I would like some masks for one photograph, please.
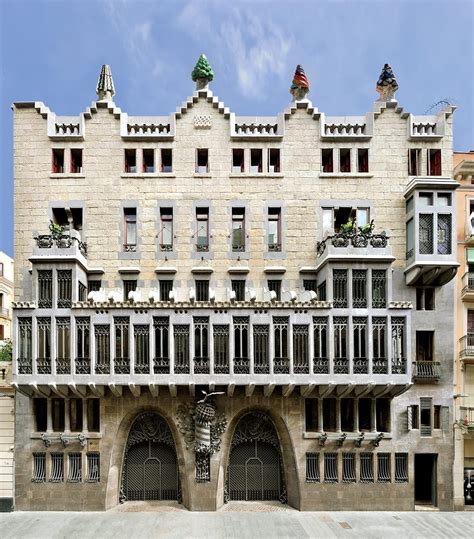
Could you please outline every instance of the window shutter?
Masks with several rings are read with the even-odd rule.
[[[444,432],[448,432],[449,430],[449,407],[447,406],[441,406],[441,427]]]
[[[410,404],[408,407],[407,405],[407,429],[408,431],[412,430],[413,426],[413,408]]]

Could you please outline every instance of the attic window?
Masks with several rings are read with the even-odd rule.
[[[334,172],[333,159],[333,150],[331,149],[322,149],[322,172],[330,173]]]
[[[232,152],[232,173],[242,173],[245,171],[244,162],[244,150],[242,149],[233,149]]]
[[[441,168],[441,149],[428,149],[428,176],[441,176],[442,173]]]
[[[170,149],[162,149],[161,152],[161,172],[165,172],[169,173],[173,171],[172,164],[172,150]]]
[[[349,149],[340,149],[340,172],[343,173],[350,173],[351,171],[351,150]]]
[[[55,173],[63,173],[64,171],[64,149],[53,149],[52,152],[52,172]]]
[[[135,173],[137,172],[136,163],[136,150],[134,149],[125,149],[125,165],[124,169],[126,173]]]
[[[83,164],[82,155],[82,149],[71,149],[71,160],[70,169],[71,173],[82,173],[82,162]]]
[[[143,172],[146,173],[154,173],[155,171],[154,156],[154,150],[152,149],[144,149],[143,152]]]
[[[209,172],[209,168],[208,149],[197,149],[196,158],[196,173],[201,173],[199,174],[207,173]]]
[[[363,148],[365,149],[358,149],[358,172],[361,173],[368,173],[369,171],[368,153],[368,149]]]
[[[276,148],[271,148],[273,149],[269,149],[268,160],[268,172],[271,173],[279,173],[280,171],[280,149]]]
[[[263,170],[262,164],[263,160],[262,153],[262,149],[251,149],[251,155],[250,172],[253,173],[261,173]]]

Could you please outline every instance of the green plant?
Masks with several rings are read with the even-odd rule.
[[[64,230],[64,226],[58,224],[53,222],[54,221],[50,220],[49,230],[53,236],[58,236],[63,234],[65,229]]]
[[[341,226],[341,232],[344,233],[350,233],[354,231],[356,227],[354,220],[349,220],[348,222],[342,225]]]
[[[12,342],[10,339],[6,339],[4,343],[0,348],[0,361],[11,361],[12,359]]]

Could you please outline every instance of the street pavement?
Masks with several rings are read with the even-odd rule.
[[[153,507],[136,505],[104,512],[26,512],[0,513],[0,539],[21,538],[47,539],[66,538],[126,539],[145,538],[236,538],[240,539],[289,538],[397,538],[474,538],[474,512],[449,513],[430,511],[402,512],[301,512],[291,509],[268,505],[263,511],[255,511],[256,505],[230,504],[216,512],[190,512],[180,507]]]

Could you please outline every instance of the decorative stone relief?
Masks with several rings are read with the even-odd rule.
[[[208,129],[212,127],[212,116],[210,115],[195,115],[194,118],[194,127],[199,129]]]

